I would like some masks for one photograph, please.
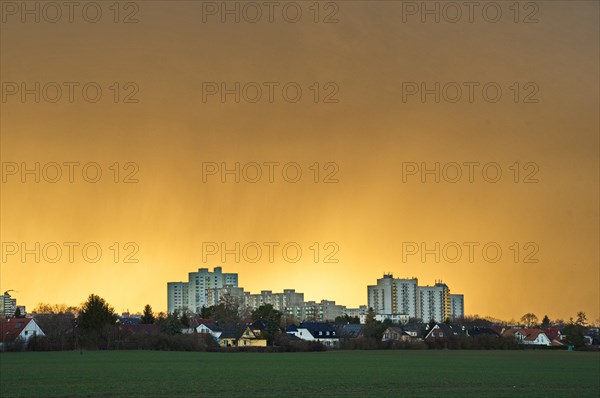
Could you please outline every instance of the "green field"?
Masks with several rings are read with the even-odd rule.
[[[297,396],[345,396],[366,397],[373,396],[444,397],[599,397],[600,393],[600,353],[556,351],[456,351],[443,350],[413,351],[397,350],[393,351],[341,351],[306,353],[211,353],[142,351],[93,351],[89,352],[11,353],[0,353],[0,397],[62,397],[66,396],[115,397],[179,396],[272,397]]]

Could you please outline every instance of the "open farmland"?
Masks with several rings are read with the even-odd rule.
[[[126,396],[225,396],[229,397],[334,396],[378,397],[385,396],[436,397],[598,397],[600,393],[600,354],[583,352],[517,351],[455,351],[445,350],[411,351],[398,350],[394,351],[338,351],[311,353],[217,353],[141,351],[105,351],[71,352],[48,352],[0,353],[0,397]]]

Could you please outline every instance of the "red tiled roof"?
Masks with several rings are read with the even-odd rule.
[[[32,320],[31,318],[13,318],[9,319],[0,321],[0,342],[13,342],[19,335],[23,330]]]
[[[502,334],[503,328],[502,326],[490,326],[490,330],[491,329],[498,333],[499,335]]]
[[[560,334],[560,329],[555,327],[551,328],[547,328],[544,330],[549,339],[553,340],[559,338]]]
[[[503,336],[514,336],[516,332],[517,332],[521,329],[506,329],[502,335]]]
[[[526,333],[524,340],[531,341],[532,341],[536,340],[539,335],[545,332],[541,331],[543,330],[535,329],[528,329],[528,333]]]

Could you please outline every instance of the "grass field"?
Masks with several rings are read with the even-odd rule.
[[[342,396],[367,397],[396,396],[421,397],[600,397],[600,354],[562,351],[450,351],[446,350],[398,351],[342,351],[307,353],[216,353],[133,351],[86,352],[12,353],[0,353],[0,397],[63,397],[67,396],[112,397],[129,397],[168,396],[281,397],[287,396],[326,397]]]

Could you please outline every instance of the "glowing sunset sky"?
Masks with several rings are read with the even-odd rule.
[[[486,22],[478,13],[474,22],[436,23],[403,14],[402,2],[338,2],[337,23],[314,23],[309,2],[300,2],[304,18],[292,24],[277,16],[273,23],[221,23],[218,16],[210,16],[204,24],[201,2],[139,2],[138,23],[114,23],[107,7],[100,22],[23,23],[11,14],[1,26],[1,77],[3,85],[1,158],[5,163],[97,162],[104,172],[99,183],[88,183],[78,173],[71,184],[65,174],[58,183],[20,181],[20,176],[3,174],[1,201],[1,242],[41,242],[97,242],[104,251],[98,263],[85,262],[77,248],[72,263],[65,252],[57,263],[2,253],[0,292],[14,288],[13,296],[30,310],[39,302],[78,304],[90,293],[98,293],[119,310],[140,311],[147,302],[157,311],[166,309],[166,282],[187,280],[187,273],[203,267],[223,266],[225,272],[237,272],[246,291],[297,289],[309,300],[329,299],[350,307],[367,304],[367,287],[388,271],[399,277],[418,277],[422,286],[442,279],[454,293],[464,293],[466,313],[510,319],[527,312],[567,319],[582,309],[591,321],[600,317],[599,224],[599,13],[597,2],[538,1],[537,23],[515,23],[506,1],[499,23]],[[202,163],[297,162],[304,172],[299,183],[286,182],[279,172],[271,184],[265,174],[258,183],[221,183],[218,174],[203,182]],[[286,262],[277,250],[272,264],[265,253],[257,263],[212,257],[203,263],[201,242],[261,242],[298,242],[304,252],[297,263]],[[459,182],[422,183],[420,175],[402,178],[405,163],[498,163],[503,177],[496,183],[485,182],[479,167],[471,184],[464,175]],[[216,95],[203,100],[203,82],[278,82],[274,100],[234,102],[231,94],[223,104]],[[416,95],[403,102],[403,82],[479,83],[473,103],[464,98],[455,103]],[[415,255],[403,261],[403,242],[480,243],[472,263],[465,252],[456,263]],[[20,100],[20,94],[7,95],[8,83],[79,82],[74,101]],[[121,166],[120,181],[133,169],[123,169],[127,161],[138,164],[137,183],[113,183],[113,163]],[[94,104],[81,99],[81,86],[96,81],[103,89],[103,97]],[[304,92],[295,104],[282,100],[280,87],[296,81]],[[496,104],[482,99],[481,87],[491,81],[502,87],[502,96]],[[496,241],[504,253],[495,264],[482,258],[481,246]],[[139,86],[138,103],[123,103],[127,81]],[[137,263],[123,263],[127,241],[138,245]],[[323,263],[327,241],[338,245],[337,263]],[[328,161],[338,165],[337,183],[323,183]],[[533,246],[539,249],[532,264],[522,261]],[[310,245],[320,242],[320,260],[315,263]],[[112,242],[120,242],[119,262],[113,260]],[[336,104],[322,101],[337,86]],[[319,183],[313,182],[313,163],[320,163]],[[119,82],[119,102],[114,104],[112,83]],[[517,184],[511,166],[517,161],[521,167]],[[523,103],[534,86],[536,103]],[[319,81],[319,103],[309,87]],[[513,242],[519,242],[520,259],[514,260]],[[514,82],[520,82],[518,103],[514,102]],[[522,182],[533,170],[538,183]]]

